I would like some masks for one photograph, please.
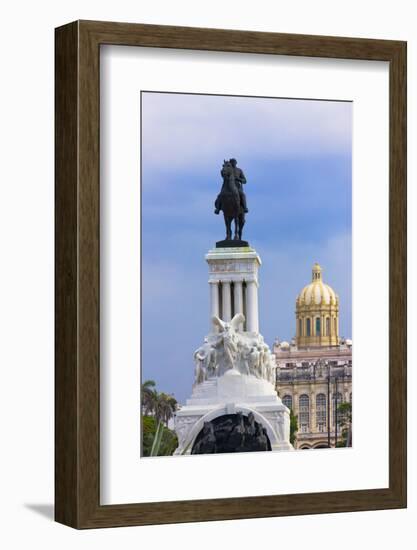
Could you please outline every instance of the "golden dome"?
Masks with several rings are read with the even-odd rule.
[[[297,298],[297,305],[308,305],[306,306],[315,305],[319,305],[323,304],[327,305],[336,304],[338,301],[338,296],[331,287],[323,282],[322,277],[322,268],[318,263],[314,263],[312,270],[312,282],[304,287]]]
[[[339,297],[330,286],[323,282],[322,269],[318,263],[314,263],[312,270],[312,282],[304,287],[297,297],[296,302],[296,341],[298,347],[323,346],[334,346],[339,344]]]

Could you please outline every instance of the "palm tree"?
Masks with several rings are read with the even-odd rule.
[[[150,456],[154,456],[158,455],[159,449],[161,444],[163,433],[163,423],[168,427],[168,422],[173,416],[175,411],[177,410],[178,404],[174,396],[163,392],[157,392],[156,388],[156,383],[152,380],[146,380],[141,387],[141,396],[142,414],[146,416],[150,415],[154,417],[157,424],[157,426],[152,445]]]
[[[177,407],[177,400],[172,396],[162,392],[157,395],[154,410],[154,416],[158,423],[151,451],[150,456],[154,456],[158,455],[163,433],[163,426],[164,422],[168,426],[169,419],[172,417]]]
[[[168,422],[173,416],[177,408],[177,400],[171,395],[163,393],[159,394],[158,404],[159,402],[159,408],[160,418],[165,424],[168,428]]]
[[[155,408],[156,403],[158,399],[158,395],[155,389],[156,383],[152,380],[146,380],[141,387],[142,414],[146,416],[153,413]]]

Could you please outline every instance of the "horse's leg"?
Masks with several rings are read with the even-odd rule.
[[[244,214],[240,214],[239,217],[239,239],[242,240],[242,235],[243,227],[245,224],[245,218]]]
[[[226,229],[226,240],[231,240],[231,218],[230,218],[225,215],[224,216],[225,223]]]
[[[235,229],[234,240],[239,240],[238,230],[239,226],[239,218],[237,215],[234,219]]]

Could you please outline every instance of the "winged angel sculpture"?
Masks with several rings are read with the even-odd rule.
[[[194,352],[195,370],[195,385],[200,384],[208,379],[222,376],[229,370],[234,369],[244,375],[251,375],[257,378],[263,378],[274,384],[275,363],[272,355],[261,334],[254,336],[241,331],[240,328],[246,319],[242,313],[237,313],[231,321],[225,321],[216,316],[212,318],[213,326],[217,328],[219,332],[212,332],[205,340],[204,344]]]
[[[219,376],[223,375],[227,370],[236,368],[239,355],[240,341],[238,330],[239,326],[244,323],[245,319],[244,315],[241,313],[237,313],[230,322],[223,321],[217,316],[213,316],[212,319],[213,325],[218,327],[220,331],[217,336],[216,348],[220,350],[219,363],[220,367]]]

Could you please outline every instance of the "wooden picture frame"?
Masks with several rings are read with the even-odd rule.
[[[56,273],[55,468],[55,520],[75,528],[91,528],[249,518],[401,508],[406,507],[406,42],[332,37],[87,21],[77,21],[56,29]],[[389,61],[390,110],[389,147],[389,397],[390,408],[389,429],[389,488],[377,489],[253,497],[109,505],[100,505],[99,490],[100,403],[99,304],[99,205],[100,201],[99,166],[99,66],[100,46],[106,44],[298,56]]]

